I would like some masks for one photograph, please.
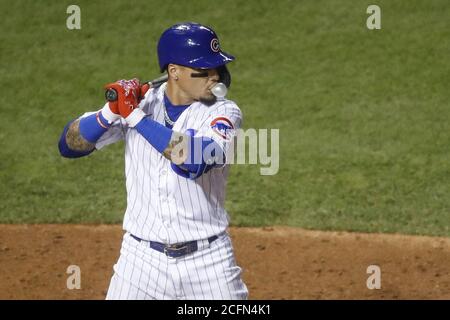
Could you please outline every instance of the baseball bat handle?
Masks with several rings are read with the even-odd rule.
[[[169,75],[165,74],[164,75],[153,80],[149,81],[145,81],[144,83],[148,83],[149,84],[153,87],[163,83],[167,81],[168,80],[168,76]]]
[[[118,94],[116,90],[112,88],[110,88],[105,91],[105,97],[107,101],[112,102],[117,101],[118,97]],[[165,75],[150,81],[144,81],[143,84],[147,83],[152,87],[153,87],[162,83],[166,82],[168,80],[168,76],[166,73]]]
[[[110,88],[105,91],[105,97],[107,101],[112,102],[117,101],[118,97],[118,94],[116,90],[111,88]]]

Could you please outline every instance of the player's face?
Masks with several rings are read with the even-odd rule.
[[[182,66],[180,69],[179,78],[179,85],[192,99],[209,103],[215,102],[216,98],[212,93],[211,90],[215,84],[219,81],[219,75],[216,69],[196,69]]]

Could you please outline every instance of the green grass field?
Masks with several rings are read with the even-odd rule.
[[[73,1],[1,1],[0,138],[0,223],[78,222],[93,223],[121,223],[125,205],[123,143],[111,146],[84,159],[70,160],[61,158],[56,147],[59,136],[66,122],[86,111],[98,109],[104,104],[102,85],[117,79],[136,77],[147,79],[158,76],[156,44],[161,32],[178,21],[195,21],[212,26],[218,32],[223,49],[238,57],[229,67],[233,77],[229,98],[237,102],[245,116],[245,128],[280,128],[280,170],[276,176],[260,176],[259,165],[237,165],[232,168],[228,188],[227,207],[234,225],[256,226],[277,224],[316,229],[421,234],[450,236],[450,59],[450,4],[448,0],[378,1],[341,0],[303,1],[131,1],[76,1],[81,9],[81,30],[67,30],[66,25],[66,9]],[[381,7],[382,30],[366,29],[367,6],[373,2]]]

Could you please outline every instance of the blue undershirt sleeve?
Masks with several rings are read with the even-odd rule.
[[[188,146],[188,153],[186,161],[180,165],[171,164],[172,168],[177,174],[190,179],[195,179],[217,166],[222,165],[225,158],[224,154],[219,144],[209,137],[194,137],[195,133],[194,129],[189,129],[185,132],[190,138]]]
[[[86,117],[80,119],[79,130],[82,137],[89,142],[94,143],[107,131],[110,125],[106,119],[102,116],[101,112],[97,112],[96,114],[92,114]]]
[[[149,118],[143,118],[135,127],[138,132],[157,150],[162,154],[169,144],[173,131],[157,122]]]
[[[65,127],[62,134],[61,134],[58,145],[59,151],[61,155],[62,156],[66,158],[77,158],[85,156],[93,152],[95,149],[88,151],[82,152],[84,151],[77,151],[70,149],[68,145],[67,146],[66,135],[68,130],[70,126],[75,120],[71,120]]]
[[[222,151],[218,152],[215,150],[221,150],[220,147],[213,139],[204,137],[192,137],[195,133],[193,129],[188,129],[186,134],[191,137],[188,146],[188,156],[186,162],[180,165],[171,164],[173,170],[178,174],[190,179],[194,179],[209,171],[216,165],[217,155],[222,156]],[[158,152],[163,153],[169,144],[173,132],[174,131],[149,118],[144,118],[134,127]]]

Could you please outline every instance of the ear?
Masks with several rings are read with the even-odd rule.
[[[174,80],[178,80],[178,67],[174,64],[169,64],[167,68],[167,71],[169,78]]]

